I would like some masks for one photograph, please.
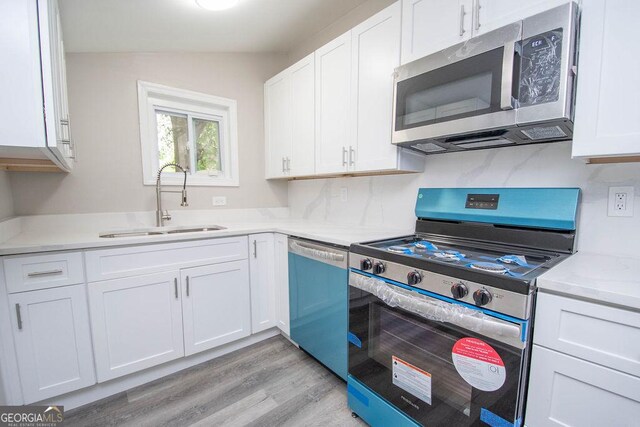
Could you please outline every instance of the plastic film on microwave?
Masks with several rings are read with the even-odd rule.
[[[477,333],[491,337],[500,341],[519,346],[521,342],[521,330],[519,325],[497,319],[487,315],[480,311],[471,309],[459,304],[454,304],[436,299],[389,284],[381,280],[353,273],[349,277],[349,285],[374,295],[390,307],[397,307],[432,321],[449,323]]]

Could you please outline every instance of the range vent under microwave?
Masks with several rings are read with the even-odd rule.
[[[572,124],[568,122],[549,122],[551,123],[527,126],[522,128],[503,129],[497,130],[478,132],[441,138],[416,141],[400,145],[405,148],[425,154],[438,154],[459,151],[465,151],[504,147],[570,140],[572,136]]]

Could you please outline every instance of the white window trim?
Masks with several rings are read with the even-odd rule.
[[[155,185],[157,173],[159,168],[158,161],[157,134],[155,110],[159,109],[204,118],[220,118],[222,126],[220,126],[221,141],[227,141],[223,148],[221,144],[221,154],[224,176],[210,176],[203,174],[190,174],[187,179],[187,186],[212,186],[235,187],[239,186],[239,173],[237,127],[237,104],[235,100],[187,90],[180,89],[143,81],[137,81],[138,96],[140,139],[142,153],[143,185]],[[182,185],[183,177],[182,173],[163,173],[163,184],[172,185]],[[194,103],[198,105],[197,112],[193,107]]]

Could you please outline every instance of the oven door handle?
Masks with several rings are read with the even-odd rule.
[[[390,307],[397,307],[432,321],[449,323],[485,336],[517,348],[524,348],[525,344],[522,339],[523,335],[523,329],[527,323],[517,324],[496,318],[481,311],[472,309],[460,304],[451,303],[427,296],[420,293],[404,289],[381,280],[351,272],[349,276],[349,285],[374,295]]]

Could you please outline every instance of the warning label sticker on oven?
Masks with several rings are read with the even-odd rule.
[[[466,382],[477,389],[484,391],[494,391],[499,389],[504,383],[506,379],[506,370],[503,361],[498,353],[487,343],[479,339],[473,338],[462,338],[455,343],[452,350],[452,360],[457,371]]]
[[[392,366],[393,384],[399,387],[428,404],[431,405],[431,374],[395,356],[392,356]]]

